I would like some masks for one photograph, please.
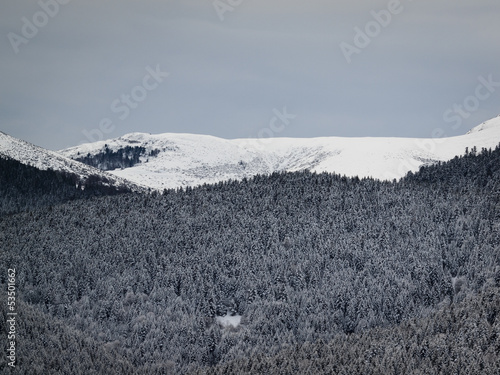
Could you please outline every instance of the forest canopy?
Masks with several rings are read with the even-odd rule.
[[[392,347],[422,358],[408,360],[417,368],[446,372],[452,362],[433,361],[429,351],[436,339],[444,342],[439,348],[453,362],[453,353],[444,343],[457,343],[461,371],[480,368],[494,374],[500,359],[498,300],[496,292],[500,286],[500,148],[471,152],[440,165],[428,166],[396,183],[306,172],[281,173],[155,194],[127,194],[77,197],[61,201],[49,186],[41,188],[40,197],[51,204],[20,204],[0,219],[1,269],[16,268],[19,297],[26,317],[40,315],[42,324],[53,319],[69,331],[87,338],[81,345],[84,354],[107,349],[93,359],[97,373],[224,373],[222,369],[254,366],[256,357],[266,369],[279,369],[284,357],[307,358],[314,374],[317,364],[341,373],[356,373],[356,362],[337,362],[335,353],[345,353],[347,343],[374,363],[374,373],[391,373],[383,366],[398,366],[402,357],[380,349],[390,340]],[[52,358],[74,358],[73,374],[83,373],[85,355],[65,343],[61,328],[43,327],[54,350],[23,352],[16,373],[64,373]],[[6,199],[21,201],[39,188],[35,170],[26,176],[28,194],[12,186],[17,180],[1,185],[3,207],[10,207]],[[217,316],[241,316],[241,323],[236,327],[219,325]],[[42,343],[34,337],[36,330],[25,324],[19,336],[26,342]],[[413,329],[419,340],[412,342],[404,330]],[[435,329],[428,329],[433,317],[440,317]],[[30,363],[38,365],[41,371],[30,372]],[[111,355],[117,362],[105,369]],[[291,372],[300,365],[290,360]],[[6,274],[1,274],[0,284],[6,284]],[[397,331],[402,341],[391,341]],[[0,357],[0,366],[4,368],[5,356]],[[313,352],[319,361],[309,361]]]

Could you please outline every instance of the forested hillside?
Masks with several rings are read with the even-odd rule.
[[[106,144],[104,150],[94,155],[88,154],[84,156],[78,155],[73,159],[104,171],[113,170],[119,168],[129,168],[141,162],[141,157],[145,156],[147,161],[147,156],[156,156],[160,151],[159,149],[155,149],[147,153],[145,147],[136,146],[134,147],[128,146],[120,148],[115,151],[110,149]]]
[[[118,354],[114,343],[104,343],[85,333],[71,327],[66,322],[44,312],[36,307],[18,300],[19,304],[17,308],[18,314],[16,318],[17,324],[16,328],[20,333],[18,337],[16,354],[17,360],[15,371],[7,366],[4,352],[0,359],[0,367],[2,374],[43,375],[66,374],[83,374],[87,375],[108,374],[135,374],[135,369],[129,361]],[[3,302],[0,311],[2,338],[6,337],[4,333],[4,325],[8,318],[6,306]]]
[[[119,187],[109,185],[109,181],[104,180],[99,176],[90,176],[86,181],[82,181],[77,175],[62,171],[40,170],[34,167],[25,165],[15,160],[0,156],[0,215],[10,214],[38,207],[52,205],[70,200],[130,192],[129,188],[123,186]]]
[[[367,375],[428,374],[468,374],[495,375],[500,373],[500,322],[497,316],[500,309],[500,271],[497,276],[496,287],[490,287],[478,295],[471,295],[459,304],[444,304],[437,311],[422,319],[413,319],[389,328],[367,330],[353,335],[338,335],[331,341],[326,343],[322,341],[291,346],[273,357],[261,353],[210,368],[200,369],[192,374],[205,375],[233,374],[244,375],[268,374],[273,375],[316,374],[360,374]]]
[[[464,343],[456,336],[464,322],[476,322],[465,315],[477,311],[478,302],[492,293],[494,297],[499,283],[500,197],[500,147],[493,151],[471,152],[444,164],[425,168],[399,182],[352,179],[329,174],[277,173],[239,182],[229,182],[152,195],[131,194],[76,200],[0,218],[0,266],[2,269],[16,268],[19,298],[38,312],[64,323],[100,345],[112,346],[119,358],[126,358],[140,374],[180,373],[213,366],[239,366],[247,357],[263,358],[271,369],[281,366],[282,353],[307,357],[311,350],[325,350],[325,366],[340,345],[348,344],[359,351],[393,339],[397,330],[416,323],[425,338]],[[478,356],[488,355],[485,366],[499,361],[497,298],[489,301],[477,324],[465,324],[473,349],[475,340],[489,333],[487,344],[495,348],[477,349]],[[452,307],[465,313],[455,320],[444,318],[448,328],[429,330],[425,323],[450,313]],[[369,360],[380,362],[380,369],[397,364],[397,354],[374,350]],[[217,316],[241,316],[241,325],[227,328],[218,323]],[[401,341],[392,341],[393,348],[401,346],[407,353],[415,353],[407,340],[411,336],[401,333]],[[62,344],[53,348],[55,353],[65,350]],[[468,352],[457,349],[461,359]],[[432,362],[424,364],[440,372]],[[0,275],[2,285],[7,275]]]

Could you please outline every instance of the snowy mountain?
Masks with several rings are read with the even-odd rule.
[[[134,191],[146,191],[146,187],[138,185],[132,182],[115,175],[100,170],[70,159],[63,156],[59,153],[42,148],[25,141],[12,137],[0,131],[0,157],[16,160],[22,164],[33,166],[41,170],[48,170],[61,171],[77,175],[82,182],[86,181],[90,176],[98,177],[102,181],[104,186],[111,186],[128,188]]]
[[[109,172],[115,175],[154,188],[162,189],[197,185],[233,179],[240,179],[258,174],[267,174],[277,171],[297,171],[307,169],[318,172],[332,172],[348,176],[371,177],[383,180],[390,180],[404,176],[409,171],[417,171],[421,166],[449,160],[464,153],[466,148],[493,148],[500,143],[500,116],[474,128],[465,135],[447,138],[431,139],[396,138],[346,138],[338,137],[304,138],[242,139],[227,140],[211,136],[169,133],[154,135],[143,133],[131,133],[119,138],[86,144],[60,151],[66,157],[78,160],[87,159],[104,169],[113,165],[105,155],[110,155],[126,159],[126,165]]]

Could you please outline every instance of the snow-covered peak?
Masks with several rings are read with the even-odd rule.
[[[495,148],[500,142],[500,117],[486,122],[464,136],[435,139],[389,138],[346,138],[338,137],[304,138],[241,139],[230,140],[204,135],[166,133],[153,135],[145,133],[131,133],[118,138],[84,145],[60,151],[67,157],[77,159],[87,155],[102,155],[110,151],[122,155],[126,147],[141,147],[140,161],[131,167],[115,169],[110,173],[153,188],[159,189],[192,186],[228,180],[239,180],[261,174],[269,174],[276,171],[298,171],[306,169],[317,172],[329,172],[354,177],[370,177],[382,180],[389,180],[401,178],[410,171],[418,171],[421,166],[449,160],[465,153],[466,148]]]
[[[490,131],[490,130],[500,132],[500,115],[497,117],[487,121],[471,129],[467,134],[477,133],[485,130]]]
[[[145,191],[146,188],[138,186],[134,183],[117,176],[110,174],[63,156],[56,152],[45,149],[25,141],[15,138],[0,131],[0,157],[4,157],[18,161],[23,164],[35,167],[41,170],[47,170],[62,171],[78,175],[82,181],[93,175],[105,178],[110,186],[122,186],[127,187],[135,191]]]

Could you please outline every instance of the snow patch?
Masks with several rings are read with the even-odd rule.
[[[228,315],[222,316],[218,316],[216,317],[216,321],[224,327],[229,327],[231,326],[235,328],[239,326],[240,325],[242,316],[238,315],[231,316],[227,314]]]

